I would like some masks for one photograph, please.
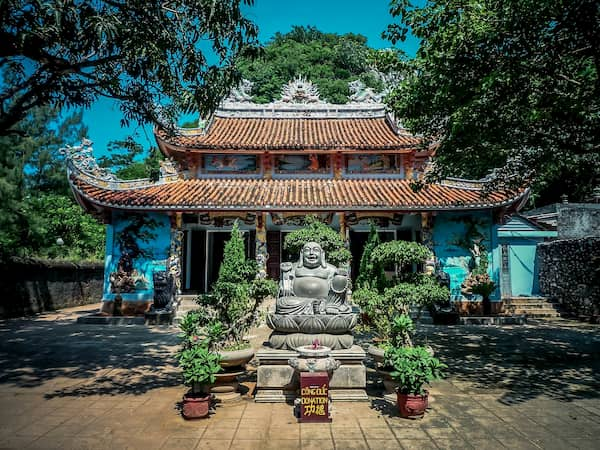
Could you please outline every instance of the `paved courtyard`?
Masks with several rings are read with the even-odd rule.
[[[382,400],[382,387],[375,371],[369,370],[370,403],[338,403],[334,405],[332,424],[297,424],[290,405],[255,404],[249,397],[234,406],[220,407],[211,419],[189,422],[182,419],[178,410],[178,401],[184,392],[173,356],[177,346],[177,329],[164,327],[79,325],[74,322],[78,315],[90,312],[94,307],[87,306],[32,318],[0,321],[0,448],[77,449],[270,449],[302,448],[329,449],[391,448],[424,449],[434,448],[598,449],[600,441],[600,327],[569,322],[508,327],[422,327],[419,342],[427,341],[449,367],[449,378],[433,385],[431,407],[423,421],[401,420],[392,406]]]

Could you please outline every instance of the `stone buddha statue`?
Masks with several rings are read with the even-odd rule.
[[[351,313],[351,308],[346,301],[346,291],[348,284],[348,277],[346,272],[326,262],[325,253],[320,245],[315,242],[308,242],[302,247],[298,263],[282,263],[279,295],[276,304],[276,314],[289,315],[342,314]]]

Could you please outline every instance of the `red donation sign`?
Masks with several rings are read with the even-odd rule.
[[[300,422],[330,422],[331,420],[329,416],[328,405],[329,380],[327,372],[302,372],[300,375],[300,387],[301,399]]]

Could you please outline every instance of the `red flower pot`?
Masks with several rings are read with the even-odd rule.
[[[211,395],[201,396],[194,396],[185,394],[183,398],[183,405],[182,414],[184,418],[189,419],[203,418],[208,416],[209,412],[211,399]]]
[[[398,391],[397,396],[397,400],[399,411],[401,417],[414,419],[423,417],[424,413],[428,406],[428,394],[420,395],[402,394]]]

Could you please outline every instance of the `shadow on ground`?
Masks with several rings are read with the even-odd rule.
[[[538,324],[523,326],[421,326],[416,342],[430,344],[439,358],[448,365],[448,381],[465,393],[498,395],[503,404],[515,404],[539,397],[546,397],[563,401],[600,397],[600,326],[566,326],[559,324]],[[372,393],[382,389],[376,373],[370,375],[373,384]]]
[[[77,324],[71,319],[51,320],[41,316],[35,318],[0,321],[0,387],[6,389],[13,386],[21,388],[42,389],[46,397],[108,394],[112,395],[123,393],[138,395],[159,387],[180,385],[180,374],[174,365],[174,356],[177,344],[177,329],[157,328],[138,326],[98,326]]]

